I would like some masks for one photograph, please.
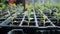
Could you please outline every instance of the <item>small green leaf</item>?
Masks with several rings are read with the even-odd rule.
[[[46,19],[46,16],[43,15],[42,17],[45,19]]]
[[[13,10],[11,11],[16,13],[18,11],[15,10]]]

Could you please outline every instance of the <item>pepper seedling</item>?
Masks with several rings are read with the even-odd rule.
[[[27,17],[28,15],[28,27],[30,22],[30,17],[31,13],[32,3],[29,4],[31,5],[26,5],[26,7],[28,12]]]
[[[22,14],[23,12],[23,10],[24,8],[22,4],[19,4],[18,7],[19,8],[18,11],[19,9]]]
[[[35,7],[39,9],[38,10],[41,15],[42,16],[44,20],[42,21],[44,21],[44,25],[45,27],[45,23],[46,15],[45,17],[42,13],[44,9],[44,5],[43,7],[42,3],[39,3],[35,5],[38,5]],[[39,7],[40,8],[38,8],[38,7]]]
[[[17,10],[13,7],[16,7],[16,5],[12,5],[12,7],[11,5],[9,11],[12,23],[13,25],[13,21],[17,14],[16,15]],[[10,12],[14,13],[15,15],[12,14],[12,16]]]
[[[47,7],[49,10],[51,8],[50,4],[50,0],[47,0],[45,4],[44,3],[45,7]]]
[[[58,24],[60,17],[60,13],[58,12],[56,12],[54,18],[57,19],[57,24]]]
[[[46,17],[47,16],[43,15],[42,16],[44,20],[43,19],[44,23],[44,27],[46,22],[46,20],[45,22]]]
[[[5,7],[5,4],[4,3],[0,3],[0,10],[1,14],[0,15],[2,15],[2,12]]]
[[[16,12],[18,11],[15,10],[13,10],[11,11],[15,13],[16,14],[13,16],[11,16],[12,23],[13,25],[13,21],[16,16],[15,15],[17,15]]]
[[[44,10],[44,5],[43,7],[42,3],[39,3],[35,5],[38,5],[39,9],[38,10],[41,15],[43,10]]]

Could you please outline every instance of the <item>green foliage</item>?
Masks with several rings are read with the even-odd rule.
[[[17,7],[16,6],[14,3],[12,6],[9,6],[10,10],[9,8],[10,12],[12,12],[16,13],[18,11],[13,7]]]
[[[44,7],[41,2],[37,3],[39,4],[35,3],[35,8],[40,9],[42,12],[44,9]]]
[[[56,8],[59,10],[60,10],[60,3],[58,3]]]
[[[17,10],[15,9],[16,5],[14,4],[12,5],[10,5],[9,8],[9,13],[11,14],[11,12],[15,14],[16,16],[17,14],[16,15]],[[15,17],[12,13],[12,15],[11,15],[10,15],[12,23],[13,25],[13,21]]]
[[[49,10],[51,6],[50,5],[50,0],[47,0],[45,4],[45,5]]]
[[[4,3],[0,3],[0,9],[4,9],[6,5]]]
[[[24,8],[21,3],[20,5],[19,3],[18,7],[23,14],[23,10]]]
[[[40,4],[39,2],[38,7],[41,8],[39,9],[43,11],[44,9],[44,7],[41,2]]]
[[[32,7],[32,3],[28,4],[30,5],[26,5],[27,10],[30,10]]]
[[[27,11],[28,11],[27,15],[28,19],[28,25],[29,27],[30,19],[31,11],[32,7],[32,3],[28,4],[30,5],[26,5]]]
[[[45,15],[41,16],[45,19],[46,19],[46,16]]]
[[[29,21],[28,26],[30,22],[30,19],[31,11],[29,9],[28,14],[28,19]]]
[[[50,9],[48,9],[51,15],[52,11],[51,9]]]
[[[57,19],[57,25],[59,22],[60,16],[60,12],[56,12],[55,14],[56,15],[52,17],[56,19]]]
[[[12,23],[13,25],[13,21],[15,17],[11,15],[11,17],[10,15]],[[12,12],[16,13],[17,11],[16,10],[12,10]]]
[[[11,19],[13,25],[13,21],[15,17],[13,16],[11,16]]]
[[[0,3],[5,3],[6,0],[0,0]]]
[[[36,2],[35,4],[35,9],[38,9],[39,8]]]
[[[44,7],[41,2],[37,3],[39,4],[35,3],[35,8],[38,9],[39,13],[43,13],[42,12],[44,9]]]
[[[12,12],[16,13],[18,11],[16,10],[12,10]]]
[[[45,22],[46,24],[45,19],[48,18],[44,15],[42,15],[42,16],[44,20],[43,19],[44,23],[43,21],[44,25],[45,27]]]
[[[1,14],[0,15],[2,15],[2,10],[6,8],[4,7],[7,6],[3,3],[0,3],[0,12]]]
[[[54,18],[59,19],[60,19],[60,13],[58,12],[56,12]]]
[[[60,10],[60,3],[56,4],[58,3],[51,3],[50,6],[55,8],[52,9],[55,9]]]

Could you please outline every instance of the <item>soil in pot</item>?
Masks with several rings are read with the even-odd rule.
[[[44,25],[43,21],[38,21],[38,26],[41,27],[39,26],[44,26],[43,23]]]
[[[43,24],[45,23],[38,23],[39,27],[41,26],[45,26]]]
[[[33,14],[29,17],[34,18],[34,14]]]
[[[42,15],[38,14],[36,14],[36,17],[39,18],[43,18]]]
[[[12,23],[12,22],[9,22],[8,25],[13,25],[19,26],[18,25],[20,24],[21,20],[16,18],[14,20],[13,18],[13,24]]]
[[[36,23],[33,21],[32,20],[29,24],[29,26],[35,26]]]
[[[43,12],[45,15],[50,16],[50,13],[48,12]]]
[[[60,26],[60,18],[58,24],[56,20],[55,26],[56,25],[57,26]]]
[[[51,25],[49,21],[48,23],[45,23],[45,26],[52,26],[52,23]]]
[[[18,16],[17,14],[17,18],[23,18],[23,14],[19,14]]]
[[[19,26],[20,22],[13,22],[13,25],[12,22],[9,22],[8,25],[15,26]]]
[[[24,21],[23,20],[22,26],[28,26],[28,22]]]

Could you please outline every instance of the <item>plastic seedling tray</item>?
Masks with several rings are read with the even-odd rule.
[[[0,25],[5,25],[9,22],[11,21],[11,17],[9,17],[15,14],[12,12],[11,11],[11,15],[8,15],[8,13],[2,17],[0,19],[4,19],[2,18],[6,19],[2,22],[1,23]]]
[[[17,26],[17,27],[32,27],[33,26],[33,27],[48,27],[48,26],[52,26],[52,27],[59,26],[59,24],[56,25],[56,19],[54,20],[52,17],[48,12],[46,13],[43,12],[43,15],[45,15],[46,17],[45,21],[48,21],[48,22],[45,22],[45,24],[44,24],[44,18],[42,17],[42,14],[39,14],[37,10],[37,13],[36,12],[34,13],[30,16],[30,22],[28,26],[28,17],[25,15],[25,13],[22,14],[19,14],[19,15],[18,14],[16,18],[13,19],[13,25],[12,22],[10,18],[8,18],[7,20],[4,21],[4,23],[2,23],[1,25],[5,26],[6,25],[6,26],[12,26],[13,27],[13,26]],[[48,14],[48,15],[45,14]],[[26,14],[28,14],[26,13]],[[4,25],[4,24],[6,24]],[[49,16],[48,15],[49,15]]]
[[[11,19],[6,19],[10,21],[6,21],[8,22],[2,24],[2,25],[5,24],[7,26],[15,26],[19,27],[17,26],[21,27],[19,26],[24,27],[28,27],[26,26],[30,27],[34,26],[35,27],[42,27],[43,26],[44,27],[49,26],[53,26],[53,24],[47,19],[45,19],[45,21],[49,21],[44,24],[44,20],[42,16],[43,15],[36,13],[38,14],[32,14],[30,17],[30,22],[28,26],[28,20],[27,16],[24,15],[26,14],[21,14],[17,15],[17,17],[13,19],[13,25]]]
[[[20,33],[20,34],[23,34],[23,31],[24,31],[24,33],[29,34],[31,33],[31,34],[55,34],[57,32],[58,33],[60,32],[60,27],[59,26],[60,26],[60,23],[59,23],[60,22],[60,18],[58,24],[57,24],[57,19],[53,18],[53,16],[55,16],[54,13],[53,14],[50,14],[50,12],[47,10],[42,11],[42,14],[41,13],[39,13],[38,9],[37,11],[35,11],[35,7],[34,7],[34,1],[32,0],[33,1],[33,14],[32,13],[29,19],[30,19],[30,23],[28,19],[28,16],[26,16],[29,13],[26,11],[24,13],[21,13],[21,14],[15,14],[12,11],[11,14],[13,16],[13,14],[14,14],[14,17],[16,15],[16,17],[13,19],[13,21],[12,21],[10,16],[7,19],[0,19],[0,22],[1,24],[0,25],[4,29],[5,28],[5,30],[11,29],[9,30],[8,34],[19,34]],[[5,11],[1,17],[4,16],[8,14]],[[43,18],[43,16],[45,16],[46,18]],[[45,0],[42,0],[42,2]],[[19,12],[17,11],[17,13]],[[22,29],[22,30],[19,30]],[[42,15],[44,15],[42,16]],[[15,8],[14,8],[15,9]],[[20,11],[19,11],[20,12]]]
[[[49,16],[48,17],[54,25],[59,26],[60,26],[59,23],[59,21],[57,25],[57,19],[55,17],[54,19],[52,15],[51,15]]]
[[[11,21],[10,23],[9,21],[8,25],[12,25],[12,26],[17,25],[19,25],[22,19],[18,18],[15,18],[13,21],[13,25]]]
[[[4,12],[2,16],[0,16],[0,23],[4,22],[9,16],[8,17],[7,12],[5,12],[5,14]]]

